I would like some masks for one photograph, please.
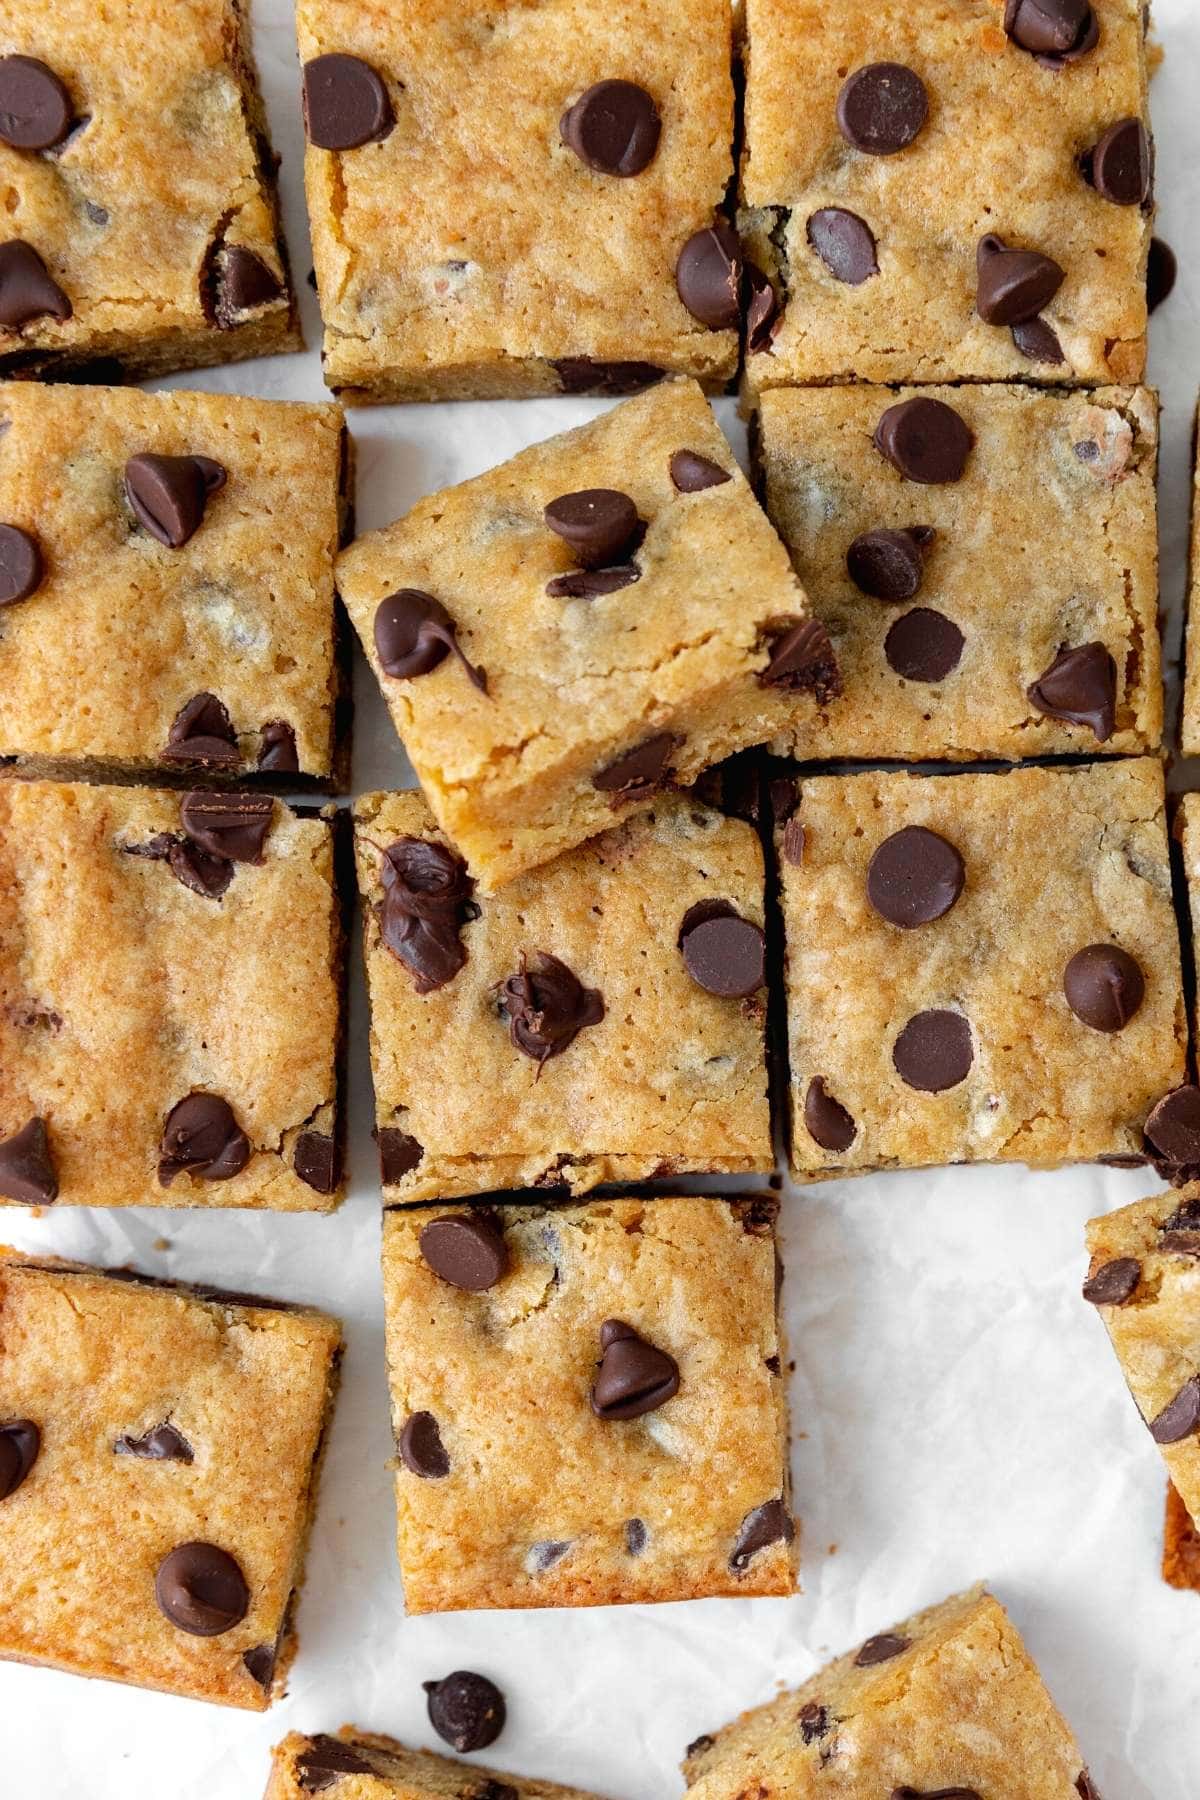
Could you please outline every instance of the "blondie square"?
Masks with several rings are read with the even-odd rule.
[[[773,1166],[765,1058],[765,955],[762,852],[754,829],[682,797],[662,797],[647,811],[490,897],[478,892],[416,792],[364,796],[357,805],[357,862],[363,908],[377,1126],[385,1200],[393,1203],[541,1186],[583,1191],[599,1184],[694,1172],[764,1172]]]
[[[341,678],[335,640],[334,569],[346,481],[340,408],[188,392],[161,393],[8,383],[0,392],[0,756],[39,772],[222,778],[258,771],[284,783],[298,775],[328,783],[334,769]]]
[[[1153,158],[1149,134],[1143,0],[956,0],[949,6],[928,0],[747,0],[746,125],[741,174],[740,228],[750,254],[772,280],[776,304],[764,300],[744,372],[748,391],[795,383],[1019,379],[1086,384],[1138,381],[1144,368]]]
[[[628,401],[592,423],[532,447],[495,470],[423,500],[401,521],[359,539],[338,559],[338,585],[435,817],[481,881],[491,889],[605,829],[668,783],[690,784],[703,769],[816,713],[838,681],[825,630],[809,619],[805,595],[697,385],[676,381]]]
[[[341,1197],[336,1079],[342,935],[329,823],[298,816],[266,794],[184,793],[10,781],[0,784],[0,1202],[40,1205],[245,1207],[326,1211]]]
[[[342,1343],[339,1322],[311,1309],[210,1288],[159,1282],[126,1269],[105,1270],[0,1252],[0,1656],[262,1712],[280,1694],[296,1647],[295,1614],[324,1438],[333,1402]]]
[[[398,1546],[408,1613],[494,1607],[572,1606],[685,1599],[714,1594],[783,1594],[793,1591],[797,1548],[789,1501],[786,1401],[776,1309],[775,1197],[597,1200],[578,1206],[400,1210],[385,1214],[383,1251],[388,1365],[397,1448]]]
[[[1193,483],[1191,518],[1190,575],[1186,613],[1184,686],[1180,722],[1180,747],[1185,756],[1200,756],[1200,457],[1196,454],[1200,441],[1200,412],[1193,428]]]
[[[917,390],[854,386],[771,390],[761,397],[757,446],[768,512],[787,545],[815,616],[829,630],[844,686],[818,722],[804,720],[778,747],[801,758],[1012,759],[1095,750],[1137,752],[1158,747],[1162,726],[1155,487],[1158,428],[1156,396],[1145,389],[1101,389],[1082,394],[999,383]],[[959,431],[962,463],[930,469],[929,456]]]
[[[0,172],[5,194],[6,232],[0,247],[0,375],[104,380],[146,376],[302,348],[276,207],[274,166],[253,68],[245,0],[107,0],[100,12],[91,0],[0,0]]]
[[[684,1765],[688,1800],[731,1800],[751,1793],[765,1800],[822,1800],[825,1795],[896,1800],[1011,1796],[1023,1800],[1097,1800],[1077,1745],[1003,1606],[978,1588],[929,1608],[835,1660],[804,1684],[692,1743]]]
[[[371,1800],[517,1800],[596,1800],[579,1790],[455,1760],[426,1750],[412,1750],[394,1739],[346,1725],[336,1735],[291,1733],[273,1749],[272,1770],[264,1800],[307,1800],[308,1795],[330,1788],[345,1796],[369,1795]]]
[[[1187,1036],[1159,762],[1145,757],[1078,768],[935,775],[872,772],[805,780],[781,838],[795,1169],[800,1176],[978,1161],[1020,1161],[1036,1166],[1143,1155],[1143,1127],[1162,1096],[1182,1080]]]

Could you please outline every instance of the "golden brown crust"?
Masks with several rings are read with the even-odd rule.
[[[271,1775],[264,1800],[306,1800],[313,1789],[302,1780],[299,1764],[306,1754],[320,1759],[323,1746],[345,1746],[370,1765],[371,1771],[342,1773],[336,1780],[337,1800],[466,1800],[486,1794],[491,1783],[522,1800],[596,1800],[582,1791],[474,1763],[463,1763],[427,1750],[413,1750],[393,1738],[344,1724],[335,1734],[306,1735],[293,1731],[273,1748]]]
[[[1162,1572],[1164,1581],[1173,1587],[1200,1593],[1200,1534],[1174,1484],[1168,1481],[1165,1506]]]

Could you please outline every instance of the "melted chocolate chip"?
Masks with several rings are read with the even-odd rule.
[[[126,462],[124,476],[125,495],[137,520],[158,542],[169,548],[180,548],[189,541],[202,523],[209,497],[226,485],[226,471],[220,463],[202,455],[167,456],[147,453],[134,456]]]
[[[777,1542],[790,1543],[795,1535],[794,1522],[782,1498],[775,1498],[765,1502],[747,1514],[740,1525],[729,1560],[730,1568],[737,1573],[745,1572],[753,1557],[761,1550]]]
[[[155,1577],[155,1594],[160,1610],[173,1625],[190,1635],[208,1637],[220,1635],[240,1623],[249,1609],[250,1594],[240,1566],[229,1553],[210,1543],[195,1541],[176,1546],[162,1561]]]
[[[1098,21],[1088,0],[1006,0],[1004,30],[1011,39],[1045,66],[1055,69],[1084,55],[1094,47],[1099,37]]]
[[[1122,1030],[1138,1012],[1145,995],[1145,981],[1140,965],[1128,952],[1113,944],[1093,944],[1077,952],[1066,965],[1063,980],[1064,993],[1072,1010],[1083,1023],[1098,1031],[1110,1033]]]
[[[46,150],[62,142],[72,128],[73,110],[69,94],[60,78],[42,60],[14,53],[0,58],[0,140],[15,148],[30,151]]]
[[[242,1663],[251,1677],[265,1692],[269,1691],[273,1683],[277,1652],[276,1644],[262,1644],[251,1648],[242,1653]]]
[[[671,734],[661,733],[647,739],[595,773],[591,784],[599,791],[610,795],[613,807],[646,798],[669,780],[668,761],[677,741]]]
[[[294,727],[283,721],[272,721],[262,725],[257,770],[284,773],[299,773],[299,761]]]
[[[744,274],[746,289],[746,350],[749,355],[768,351],[782,321],[779,301],[772,284],[764,272],[749,259],[744,259]]]
[[[297,1178],[314,1191],[323,1194],[330,1194],[336,1191],[340,1178],[340,1163],[337,1140],[330,1134],[310,1130],[301,1132],[296,1139],[293,1155],[293,1167]]]
[[[305,64],[303,72],[303,105],[306,133],[311,144],[326,150],[347,151],[386,137],[394,126],[394,114],[386,86],[377,71],[365,60],[341,52],[319,56]]]
[[[1043,319],[1035,317],[1015,324],[1011,327],[1011,334],[1015,347],[1030,360],[1052,366],[1062,365],[1066,360],[1059,338],[1051,326]]]
[[[41,1443],[41,1435],[38,1425],[27,1419],[0,1420],[0,1502],[9,1498],[22,1484],[37,1460]]]
[[[1094,1305],[1123,1305],[1133,1297],[1141,1278],[1141,1263],[1137,1258],[1121,1257],[1105,1262],[1083,1283],[1082,1297]]]
[[[221,329],[230,329],[243,314],[279,300],[284,296],[284,285],[257,253],[243,246],[223,244],[216,255],[213,303],[216,322]]]
[[[163,1187],[169,1186],[179,1173],[186,1172],[198,1179],[209,1181],[232,1179],[243,1170],[250,1159],[251,1147],[227,1100],[218,1094],[196,1091],[183,1098],[172,1108],[165,1121],[160,1148],[158,1178]]]
[[[382,943],[410,970],[417,993],[428,993],[451,981],[468,959],[460,937],[461,926],[474,915],[471,897],[475,886],[462,859],[445,845],[421,838],[401,838],[392,843],[383,854],[380,870],[384,893],[378,916]]]
[[[987,324],[1010,326],[1035,318],[1056,294],[1065,278],[1065,270],[1051,258],[1037,251],[1009,248],[997,234],[986,234],[978,243],[976,310]]]
[[[879,916],[900,928],[911,929],[938,920],[951,910],[961,895],[965,881],[965,867],[958,849],[938,833],[919,826],[908,826],[892,834],[877,847],[868,866],[866,886],[869,903]]]
[[[224,857],[211,855],[187,839],[163,833],[158,834],[144,845],[125,845],[125,853],[156,860],[165,860],[173,877],[188,889],[207,899],[220,899],[230,886],[235,874],[234,864]]]
[[[901,1654],[910,1647],[911,1640],[901,1635],[892,1633],[883,1633],[870,1638],[862,1644],[853,1659],[855,1666],[862,1667],[874,1666],[892,1659]]]
[[[806,1092],[804,1106],[804,1121],[808,1133],[821,1148],[834,1153],[841,1153],[849,1149],[857,1135],[858,1127],[850,1112],[827,1091],[824,1078],[818,1076],[811,1078]]]
[[[915,1014],[902,1029],[893,1046],[892,1059],[897,1072],[905,1083],[918,1091],[936,1093],[955,1087],[965,1080],[973,1063],[973,1046],[969,1021],[959,1013],[944,1009],[931,1009]]]
[[[381,666],[387,675],[403,679],[419,677],[433,671],[451,654],[456,658],[471,682],[480,692],[487,693],[486,671],[470,663],[458,642],[456,623],[441,602],[420,590],[402,589],[380,601],[375,614],[373,635],[376,652]]]
[[[1200,1199],[1194,1199],[1186,1202],[1164,1221],[1159,1230],[1159,1247],[1165,1253],[1200,1257]]]
[[[958,412],[944,402],[927,396],[915,396],[889,407],[880,418],[874,436],[874,445],[905,479],[928,485],[956,482],[962,477],[975,440],[972,432]]]
[[[1149,202],[1152,182],[1153,162],[1149,136],[1140,119],[1131,117],[1120,120],[1108,128],[1083,160],[1083,171],[1086,179],[1106,201],[1122,206],[1145,205]]]
[[[40,585],[44,571],[40,547],[32,535],[19,527],[8,524],[0,524],[0,607],[19,602],[29,597]]]
[[[376,1132],[381,1168],[382,1185],[395,1185],[420,1164],[424,1154],[423,1146],[413,1137],[395,1128],[382,1128]]]
[[[170,1422],[166,1421],[136,1437],[124,1433],[114,1441],[113,1448],[115,1454],[156,1461],[176,1461],[191,1465],[194,1460],[194,1452],[189,1442]]]
[[[913,598],[922,586],[926,556],[936,535],[932,527],[918,525],[902,529],[877,528],[861,534],[853,540],[846,554],[847,572],[861,592],[884,602],[895,603]]]
[[[275,804],[270,795],[194,790],[185,794],[180,803],[181,824],[189,839],[212,857],[243,864],[257,865],[262,863],[266,836],[271,824]]]
[[[241,761],[237,740],[227,709],[217,696],[203,692],[195,695],[181,708],[172,723],[166,744],[160,754],[164,761],[221,766],[234,766]]]
[[[685,242],[677,260],[675,276],[679,297],[688,312],[702,324],[713,330],[734,328],[740,321],[739,296],[742,270],[742,254],[737,234],[727,222],[721,220],[695,233]]]
[[[808,243],[832,275],[842,283],[858,286],[879,273],[876,240],[868,224],[858,215],[842,208],[830,207],[817,210],[808,218],[806,230]]]
[[[50,1150],[46,1120],[34,1115],[14,1134],[0,1141],[0,1195],[19,1204],[41,1205],[54,1203],[59,1191],[58,1182]]]
[[[552,359],[551,364],[559,378],[564,392],[575,394],[598,394],[616,396],[632,394],[660,381],[666,372],[658,366],[636,361],[604,362],[581,356]]]
[[[546,585],[546,594],[553,598],[594,599],[616,592],[640,580],[642,571],[634,564],[624,564],[608,568],[575,571],[553,578]]]
[[[505,1725],[506,1709],[503,1693],[488,1678],[472,1671],[458,1670],[439,1681],[427,1681],[422,1684],[428,1696],[428,1713],[430,1721],[438,1735],[461,1755],[485,1748],[497,1739]]]
[[[1159,1173],[1172,1180],[1192,1179],[1200,1175],[1200,1087],[1185,1083],[1168,1092],[1151,1110],[1144,1127],[1144,1135],[1148,1149]]]
[[[657,153],[662,123],[654,99],[643,87],[623,79],[608,79],[590,86],[560,119],[560,137],[586,166],[600,173],[621,177],[633,177],[644,171]]]
[[[791,692],[810,691],[822,705],[842,692],[840,672],[828,630],[820,620],[806,619],[775,628],[768,637],[770,656],[766,667],[757,673],[760,685],[781,687]]]
[[[584,987],[570,968],[553,955],[538,951],[530,959],[523,956],[521,970],[502,982],[502,1001],[509,1023],[510,1036],[514,1046],[541,1065],[566,1050],[582,1029],[600,1024],[606,1013],[600,991]]]
[[[1165,241],[1157,237],[1152,237],[1148,255],[1146,285],[1148,310],[1152,313],[1169,297],[1176,283],[1178,270],[1177,260],[1174,253]]]
[[[924,84],[912,68],[893,62],[880,62],[857,69],[844,81],[836,102],[836,120],[842,136],[852,147],[866,154],[886,156],[900,152],[913,142],[925,124],[928,113],[928,95]]]
[[[641,541],[645,529],[632,498],[617,490],[598,488],[564,494],[551,501],[544,509],[544,521],[570,548],[578,564],[586,570],[601,569],[619,559],[627,558]]]
[[[311,1739],[307,1747],[296,1758],[296,1774],[302,1788],[309,1793],[321,1792],[333,1785],[341,1774],[374,1774],[374,1768],[355,1748],[341,1740],[324,1734],[318,1734]]]
[[[405,1422],[399,1437],[398,1448],[401,1460],[407,1469],[421,1479],[442,1479],[450,1474],[450,1460],[442,1442],[439,1425],[433,1414],[425,1410],[412,1413]]]
[[[1117,671],[1114,659],[1102,643],[1094,641],[1081,646],[1061,649],[1051,664],[1027,689],[1027,697],[1037,711],[1045,716],[1090,728],[1098,742],[1105,742],[1112,736],[1115,726]]]
[[[592,1411],[600,1418],[610,1420],[632,1419],[657,1410],[679,1390],[679,1369],[674,1359],[621,1321],[609,1319],[602,1324],[600,1332],[601,1354],[596,1380],[591,1392]]]
[[[670,477],[676,490],[682,493],[692,493],[729,482],[732,478],[730,473],[719,464],[696,452],[684,449],[674,452],[670,459],[669,468]]]
[[[63,322],[72,316],[72,305],[65,293],[49,274],[42,258],[32,246],[19,238],[0,243],[0,326],[15,330],[38,318],[48,316]]]
[[[1161,1445],[1175,1444],[1200,1431],[1200,1375],[1196,1375],[1183,1385],[1174,1398],[1149,1424],[1151,1435]]]
[[[476,1208],[468,1212],[445,1215],[434,1219],[424,1226],[418,1239],[423,1259],[439,1278],[453,1286],[471,1292],[483,1292],[494,1286],[506,1273],[509,1261],[503,1230],[499,1217],[488,1208]]]
[[[709,993],[724,998],[743,998],[757,991],[765,982],[765,935],[759,926],[741,917],[727,901],[705,901],[691,907],[685,915],[679,932],[679,945],[685,966],[694,981]]]
[[[946,678],[958,665],[965,647],[964,635],[956,624],[937,609],[914,608],[895,621],[884,638],[884,658],[896,674],[909,681],[925,683],[936,683]]]

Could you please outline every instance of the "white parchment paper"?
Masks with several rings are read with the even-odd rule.
[[[3,1213],[0,1236],[20,1246],[314,1301],[346,1320],[348,1352],[299,1616],[301,1647],[286,1700],[262,1717],[14,1665],[0,1665],[0,1795],[5,1800],[259,1800],[272,1744],[288,1729],[331,1730],[346,1720],[435,1748],[420,1681],[465,1666],[491,1673],[508,1694],[509,1724],[488,1760],[628,1800],[679,1794],[678,1760],[687,1741],[917,1607],[983,1577],[1006,1602],[1078,1735],[1105,1800],[1195,1800],[1200,1791],[1200,1596],[1169,1591],[1158,1577],[1165,1471],[1126,1393],[1099,1318],[1079,1298],[1085,1218],[1158,1189],[1153,1173],[955,1169],[833,1183],[786,1196],[782,1215],[797,1505],[803,1519],[803,1593],[790,1600],[719,1600],[635,1608],[405,1618],[394,1547],[378,1245],[379,1220],[361,984],[355,983],[351,1037],[353,1196],[332,1219],[167,1211]],[[1154,0],[1166,61],[1154,84],[1161,231],[1181,256],[1181,286],[1153,323],[1152,373],[1166,402],[1161,493],[1168,664],[1175,665],[1184,579],[1190,421],[1200,377],[1200,14],[1193,0]],[[595,414],[604,403],[565,399],[364,410],[350,415],[359,455],[359,526],[390,521],[422,494],[472,475],[528,444]],[[282,170],[288,237],[313,351],[178,379],[174,384],[290,398],[323,397],[302,188],[298,75],[289,0],[255,0],[257,49]],[[355,788],[412,781],[367,672],[358,664]],[[732,402],[720,402],[721,420],[741,448]]]

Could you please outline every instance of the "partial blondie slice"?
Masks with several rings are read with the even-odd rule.
[[[1189,582],[1185,625],[1185,679],[1180,721],[1180,741],[1183,755],[1200,757],[1200,411],[1193,427],[1193,475]]]
[[[389,1204],[534,1186],[584,1191],[601,1183],[686,1173],[766,1171],[772,1167],[765,1056],[765,954],[762,851],[754,829],[680,796],[660,797],[651,809],[491,896],[476,892],[462,862],[435,827],[418,792],[364,796],[356,806],[358,875],[363,902],[377,1124],[385,1199]]]
[[[1144,368],[1153,157],[1149,132],[1144,5],[1130,0],[956,0],[949,7],[922,0],[747,0],[746,130],[741,173],[741,229],[751,254],[772,279],[776,298],[759,302],[763,324],[751,334],[745,376],[750,391],[796,383],[1035,379],[1080,384],[1138,381]]]
[[[276,206],[273,157],[255,81],[245,0],[197,0],[150,8],[139,0],[106,0],[100,27],[93,0],[4,0],[0,7],[0,167],[6,198],[7,241],[0,245],[0,375],[106,379],[147,376],[302,348]]]
[[[1080,1751],[1006,1611],[991,1595],[977,1588],[925,1610],[840,1657],[804,1684],[692,1743],[684,1763],[688,1800],[735,1800],[752,1792],[766,1800],[807,1800],[837,1794],[852,1800],[884,1800],[1018,1796],[1024,1800],[1096,1800]]]
[[[818,722],[801,718],[778,747],[801,758],[962,759],[1155,749],[1162,731],[1155,488],[1158,429],[1156,397],[1146,389],[1104,389],[1079,394],[1000,384],[964,384],[954,388],[899,390],[860,386],[771,390],[760,401],[758,447],[768,512],[787,545],[815,615],[829,630],[844,686]],[[961,460],[933,468],[933,455],[956,431],[962,439]]]
[[[1078,768],[939,775],[870,772],[805,780],[780,840],[786,937],[794,1167],[801,1176],[978,1161],[1021,1161],[1037,1166],[1143,1155],[1143,1126],[1161,1096],[1183,1079],[1187,1035],[1159,761],[1144,758]]]
[[[298,816],[266,794],[171,793],[11,780],[0,784],[0,1202],[105,1206],[208,1206],[329,1211],[341,1196],[337,1087],[341,962],[341,923],[329,822]]]
[[[342,1343],[339,1322],[307,1307],[158,1280],[127,1269],[101,1270],[0,1249],[0,1656],[259,1711],[280,1695],[296,1648],[295,1614],[322,1450],[334,1398]]]
[[[0,391],[0,757],[41,773],[221,779],[254,771],[287,785],[298,775],[328,783],[334,772],[340,681],[335,629],[334,566],[345,502],[346,464],[342,415],[337,406],[282,403],[229,395],[7,384]]]
[[[335,1735],[291,1733],[274,1748],[271,1774],[264,1800],[307,1800],[311,1794],[329,1789],[349,1795],[369,1795],[371,1800],[511,1800],[596,1800],[580,1790],[459,1761],[424,1750],[412,1750],[392,1738],[345,1725]]]
[[[676,381],[631,400],[592,423],[532,447],[489,473],[423,500],[402,521],[362,537],[338,559],[338,585],[435,816],[479,879],[491,888],[583,841],[650,800],[665,783],[689,784],[706,767],[811,717],[837,680],[826,631],[809,619],[805,595],[697,385]]]
[[[715,1594],[785,1594],[794,1588],[797,1546],[789,1501],[787,1413],[776,1299],[775,1196],[603,1200],[576,1206],[400,1210],[385,1214],[383,1250],[388,1365],[397,1448],[398,1547],[408,1613],[499,1607],[573,1606],[686,1599]]]

